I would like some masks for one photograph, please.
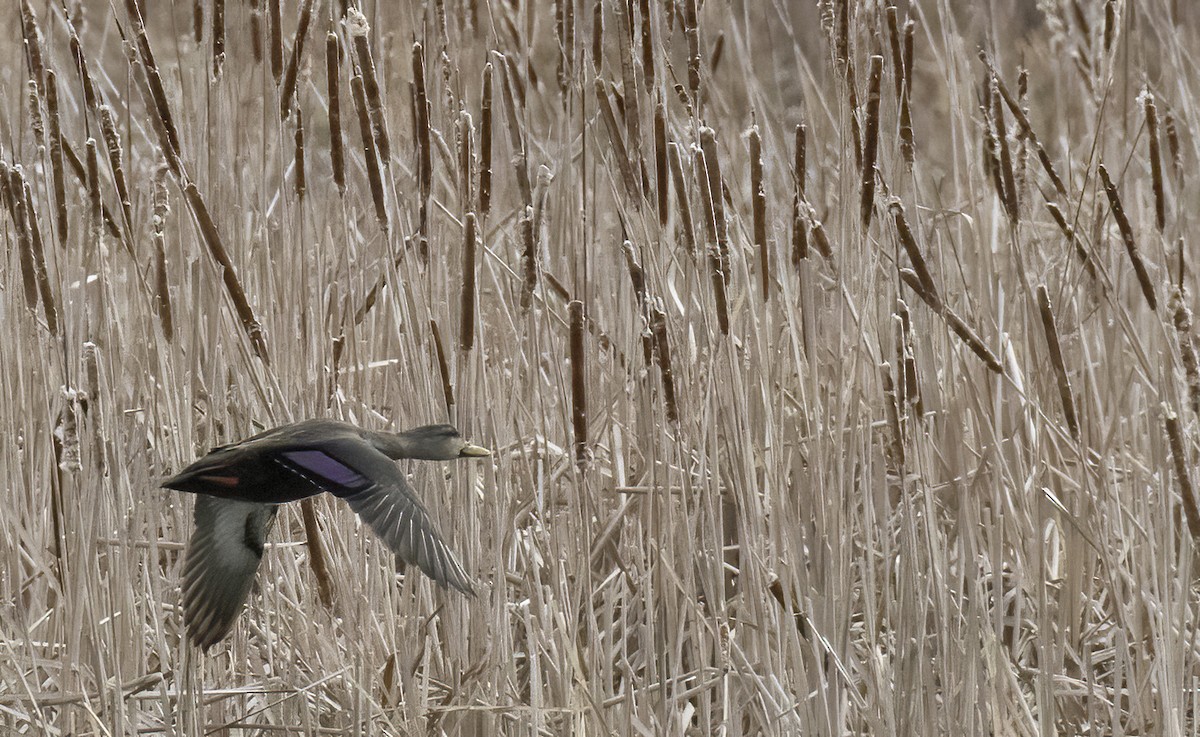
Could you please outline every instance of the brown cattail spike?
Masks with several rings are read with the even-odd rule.
[[[1110,204],[1111,211],[1120,231],[1127,253],[1132,264],[1141,289],[1151,309],[1156,311],[1157,305],[1154,288],[1136,244],[1131,224],[1123,208],[1119,193],[1104,164],[1100,164],[1097,169]]]
[[[763,302],[769,301],[770,291],[770,265],[769,246],[767,239],[766,195],[763,168],[761,137],[757,126],[752,126],[748,137],[750,162],[750,173],[754,242],[759,250],[759,262]]]
[[[330,156],[333,179],[340,195],[344,196],[346,191],[344,152],[341,130],[340,79],[339,75],[341,52],[339,38],[334,32],[328,32],[326,39],[326,71],[329,127],[330,133]]]
[[[878,152],[879,124],[879,114],[881,94],[880,90],[882,73],[883,57],[873,54],[870,58],[869,70],[868,94],[865,119],[865,136],[861,167],[860,221],[865,231],[869,226],[874,206],[875,176],[875,169]]]
[[[1062,353],[1061,345],[1047,289],[1044,285],[1039,285],[1037,291],[1038,300],[1042,323],[1048,347],[1050,360],[1056,376],[1060,398],[1068,426],[1073,437],[1078,440],[1080,436],[1080,430],[1068,375]]]
[[[571,364],[572,390],[572,417],[576,462],[582,468],[588,461],[587,388],[584,343],[585,321],[582,301],[574,300],[568,304],[570,337],[570,346],[569,355]]]

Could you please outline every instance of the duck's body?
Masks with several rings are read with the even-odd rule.
[[[333,420],[311,420],[275,428],[240,442],[216,448],[161,485],[198,494],[195,513],[196,529],[187,553],[183,585],[185,619],[190,639],[205,650],[225,636],[235,621],[252,584],[277,505],[326,492],[344,499],[401,559],[419,567],[438,584],[473,594],[469,578],[433,526],[427,512],[392,459],[407,458],[441,460],[489,455],[489,451],[464,441],[453,427],[446,425],[425,426],[400,434],[372,432]]]

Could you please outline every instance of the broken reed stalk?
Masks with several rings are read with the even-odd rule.
[[[686,187],[686,181],[683,169],[679,143],[672,142],[667,145],[668,164],[671,171],[680,217],[680,227],[689,254],[694,255],[696,251],[695,229]]]
[[[316,514],[313,497],[309,497],[301,500],[302,517],[305,530],[306,543],[309,553],[309,564],[317,581],[317,589],[318,597],[324,607],[328,609],[333,609],[333,590],[332,577],[328,568],[324,544],[320,534],[320,528]]]
[[[133,230],[133,221],[131,200],[123,164],[123,153],[119,134],[117,131],[110,107],[106,104],[101,104],[98,109],[102,134],[104,139],[107,156],[120,203],[126,231]]]
[[[364,89],[374,141],[378,156],[384,167],[390,169],[390,139],[387,131],[383,105],[375,66],[368,39],[370,28],[365,16],[356,8],[352,7],[347,10],[344,21],[352,41],[357,59],[357,65]]]
[[[277,87],[280,83],[283,71],[283,53],[281,7],[281,0],[269,0],[268,15],[270,38],[270,58],[272,75]]]
[[[665,105],[660,92],[656,92],[656,101],[654,113],[655,188],[656,192],[657,208],[660,227],[667,227],[669,213],[669,191],[670,173],[667,158],[667,144],[665,114]]]
[[[763,169],[761,138],[757,124],[750,129],[749,138],[750,173],[754,242],[759,250],[762,299],[769,302],[770,292],[770,259],[767,238],[766,213],[766,196]]]
[[[1001,101],[995,76],[991,76],[989,87],[989,92],[1001,181],[1003,185],[999,193],[1010,222],[1016,224],[1019,220],[1019,207],[1013,163]]]
[[[1051,364],[1055,372],[1059,394],[1068,426],[1073,438],[1080,440],[1080,430],[1073,395],[1063,357],[1058,333],[1046,285],[1038,285],[1037,294],[1042,323],[1048,347]]]
[[[464,219],[464,243],[462,263],[462,286],[460,298],[460,348],[464,351],[471,351],[474,345],[476,305],[476,264],[477,218],[475,212],[468,212]]]
[[[69,225],[68,208],[66,199],[63,154],[63,140],[57,90],[57,75],[51,70],[47,70],[45,84],[49,129],[49,150],[56,219],[56,229],[60,245],[66,246],[69,233]]]
[[[570,333],[569,344],[569,352],[571,367],[572,407],[572,421],[576,462],[581,468],[587,464],[588,456],[587,400],[586,393],[586,372],[584,342],[584,313],[582,301],[574,300],[568,304]]]
[[[165,251],[165,234],[166,218],[169,213],[169,200],[167,184],[167,176],[169,169],[164,162],[155,169],[153,181],[152,200],[152,236],[155,252],[155,271],[154,308],[167,341],[172,342],[174,337],[167,265]]]
[[[294,134],[294,148],[295,172],[294,187],[298,198],[302,204],[306,191],[305,146],[304,130],[302,108],[297,104],[296,111],[296,124]]]
[[[938,290],[932,278],[931,273],[907,221],[903,205],[898,199],[892,201],[889,205],[889,210],[894,219],[899,239],[907,254],[915,272],[919,279],[923,289],[934,295],[938,295]]]
[[[1095,262],[1091,255],[1077,236],[1073,227],[1067,221],[1059,206],[1055,202],[1046,201],[1046,207],[1061,230],[1092,280],[1099,284],[1099,276]]]
[[[596,78],[594,82],[594,86],[601,117],[609,134],[613,150],[622,179],[630,199],[636,208],[640,209],[642,194],[639,179],[628,153],[622,132],[616,119],[604,80]]]
[[[485,221],[490,208],[492,177],[492,149],[493,145],[492,134],[493,127],[492,112],[493,88],[493,63],[487,62],[483,71],[481,97],[480,157],[479,190],[479,217]]]
[[[432,342],[442,384],[443,396],[447,416],[452,416],[452,409],[455,402],[453,387],[451,380],[450,371],[437,321],[430,318],[431,343]]]
[[[988,56],[985,52],[981,52],[979,58],[988,68],[997,89],[1009,110],[1013,115],[1019,126],[1021,135],[1025,136],[1032,145],[1044,170],[1061,198],[1066,198],[1067,194],[1064,183],[1058,175],[1048,154],[1045,150],[1019,102],[1008,89]]]
[[[794,140],[794,165],[793,169],[794,189],[792,224],[792,263],[798,269],[801,262],[808,258],[808,234],[807,221],[801,211],[802,204],[806,204],[805,188],[806,184],[806,142],[807,126],[800,124],[795,127]]]
[[[224,0],[213,0],[212,25],[212,70],[214,78],[219,77],[225,56],[225,41]]]
[[[386,233],[389,228],[388,215],[382,178],[364,89],[363,79],[357,72],[351,79],[351,91],[357,114],[365,159],[367,174],[376,216],[382,230]]]
[[[868,229],[873,211],[875,186],[875,170],[878,153],[879,119],[883,57],[878,55],[871,55],[869,62],[869,72],[868,93],[865,117],[865,136],[861,167],[860,221],[864,231]]]
[[[1104,164],[1098,164],[1098,172],[1110,204],[1111,211],[1120,231],[1127,253],[1132,264],[1143,293],[1151,309],[1157,311],[1157,302],[1153,286],[1143,261],[1138,250],[1131,225],[1123,208],[1119,193]]]
[[[700,163],[699,174],[707,177],[708,191],[707,205],[711,206],[713,223],[721,273],[725,283],[729,284],[731,268],[728,229],[724,206],[724,187],[714,129],[702,125],[699,131],[703,158],[696,160]]]
[[[989,370],[999,375],[1004,375],[1003,366],[995,355],[986,345],[976,332],[960,317],[955,312],[945,305],[937,294],[926,290],[918,275],[912,269],[900,269],[900,277],[934,312],[938,314],[952,331],[982,360]]]
[[[655,306],[651,311],[651,327],[663,391],[664,402],[667,420],[674,425],[678,425],[679,416],[672,360],[667,331],[666,316],[661,308]]]
[[[303,0],[296,33],[291,53],[284,77],[280,100],[280,115],[285,121],[289,116],[296,91],[297,78],[299,71],[299,66],[303,58],[304,48],[308,32],[314,0]]]
[[[330,137],[330,156],[333,179],[340,195],[344,197],[346,190],[345,168],[343,143],[341,130],[340,83],[339,75],[341,52],[338,35],[331,31],[326,36],[326,66],[328,114]]]
[[[1181,429],[1177,414],[1165,403],[1162,408],[1175,474],[1182,502],[1183,515],[1194,543],[1200,544],[1200,509],[1188,471],[1190,463],[1185,450]]]
[[[520,297],[520,307],[522,314],[527,313],[531,307],[533,294],[536,288],[538,272],[537,265],[537,248],[534,230],[534,218],[532,206],[525,206],[519,220],[519,228],[522,245],[522,287]]]
[[[1155,201],[1155,208],[1156,224],[1160,234],[1165,230],[1165,196],[1160,147],[1158,115],[1154,96],[1147,88],[1142,95],[1142,100],[1146,121],[1153,190]]]
[[[1192,314],[1183,293],[1179,288],[1174,288],[1171,294],[1169,305],[1172,315],[1179,351],[1185,374],[1185,379],[1188,389],[1189,405],[1195,415],[1200,418],[1200,357],[1197,353],[1194,337],[1192,333]]]

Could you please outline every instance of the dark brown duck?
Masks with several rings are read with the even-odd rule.
[[[342,498],[403,562],[415,565],[438,584],[472,596],[473,590],[468,575],[433,525],[425,509],[393,461],[397,459],[448,460],[491,455],[487,449],[469,443],[450,425],[429,425],[398,433],[373,432],[334,420],[311,420],[274,428],[240,442],[216,448],[161,485],[197,494],[194,532],[187,551],[182,585],[185,623],[190,640],[205,650],[226,636],[236,620],[249,593],[278,505],[326,492]]]

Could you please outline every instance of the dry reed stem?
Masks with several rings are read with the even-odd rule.
[[[1198,356],[1192,329],[1192,314],[1183,293],[1178,287],[1171,291],[1169,306],[1173,317],[1173,324],[1176,331],[1176,340],[1184,370],[1186,384],[1188,389],[1189,405],[1195,415],[1200,418],[1200,356]]]
[[[655,188],[656,193],[657,209],[660,227],[665,228],[668,222],[669,214],[669,191],[670,173],[667,155],[666,117],[665,106],[660,93],[656,92],[656,101],[654,113]]]
[[[351,79],[351,92],[357,114],[370,190],[377,220],[382,230],[387,233],[389,227],[388,216],[381,172],[375,146],[375,141],[369,115],[362,77],[356,73]]]
[[[1058,333],[1046,285],[1039,285],[1037,291],[1040,314],[1049,352],[1050,361],[1055,373],[1059,393],[1067,423],[1073,438],[1080,440],[1080,430],[1073,396],[1063,356]]]
[[[680,218],[679,228],[682,232],[688,253],[694,255],[696,251],[696,242],[695,229],[690,204],[687,193],[685,176],[680,151],[680,144],[673,142],[667,144],[668,164],[671,170]]]
[[[57,75],[51,70],[47,70],[45,84],[49,126],[49,152],[52,180],[52,188],[55,202],[56,230],[60,245],[66,246],[69,236],[69,212],[66,197],[63,155],[63,140],[57,88]]]
[[[583,303],[574,299],[568,304],[570,333],[571,394],[572,420],[576,464],[581,468],[587,465],[588,455],[587,375],[585,362],[584,339],[584,312]]]
[[[358,73],[361,77],[374,139],[374,144],[384,168],[390,169],[391,158],[390,141],[386,125],[384,108],[375,65],[368,38],[371,29],[364,15],[357,8],[349,8],[344,21],[354,47],[357,60]]]
[[[900,269],[900,277],[936,313],[940,316],[947,325],[984,363],[992,372],[1000,375],[1004,374],[1003,367],[996,355],[990,350],[976,332],[960,317],[951,309],[943,303],[937,293],[928,291],[918,275],[911,269]]]
[[[333,179],[340,196],[345,197],[346,186],[344,152],[341,128],[340,81],[340,67],[341,51],[339,37],[332,31],[327,33],[326,42],[326,70],[328,117],[330,137],[330,157]]]
[[[481,104],[479,194],[479,215],[481,220],[486,220],[491,204],[493,129],[492,107],[493,93],[493,66],[490,61],[485,64],[482,77]]]
[[[1110,208],[1117,224],[1128,255],[1143,293],[1151,309],[1157,310],[1157,302],[1153,285],[1137,247],[1132,228],[1123,208],[1119,193],[1104,164],[1098,164],[1098,172],[1110,204]]]
[[[309,554],[309,566],[312,571],[317,582],[317,591],[319,600],[326,609],[332,610],[334,605],[332,576],[329,571],[324,543],[315,510],[314,498],[310,497],[301,500],[301,508],[306,544]]]
[[[864,231],[868,228],[874,208],[875,170],[878,153],[879,119],[883,57],[878,55],[872,55],[869,61],[869,72],[868,93],[865,117],[865,136],[861,167],[861,178],[860,221]]]
[[[460,294],[460,348],[464,351],[471,351],[474,345],[475,335],[476,293],[476,274],[477,218],[475,212],[468,212],[464,219],[464,242],[462,262],[462,286]]]
[[[1174,410],[1164,403],[1162,407],[1163,416],[1176,478],[1182,504],[1183,515],[1194,544],[1200,544],[1200,509],[1189,474],[1189,461],[1184,446],[1184,442],[1178,417]]]
[[[152,238],[155,250],[155,267],[154,308],[167,341],[172,342],[174,338],[173,319],[171,307],[167,264],[165,250],[166,219],[170,209],[167,182],[169,168],[165,162],[155,169],[153,181],[152,198]]]
[[[767,199],[764,181],[761,138],[757,125],[751,128],[748,139],[749,143],[750,174],[754,243],[759,248],[762,300],[769,301],[770,295],[770,262],[769,245],[767,241],[767,220],[766,207]]]
[[[1165,195],[1160,147],[1158,117],[1154,96],[1147,88],[1142,94],[1142,101],[1146,122],[1153,191],[1155,200],[1155,215],[1157,228],[1161,234],[1165,228]]]
[[[289,117],[296,91],[297,79],[310,24],[314,0],[303,0],[300,13],[297,29],[285,74],[280,95],[280,117],[285,120]]]

